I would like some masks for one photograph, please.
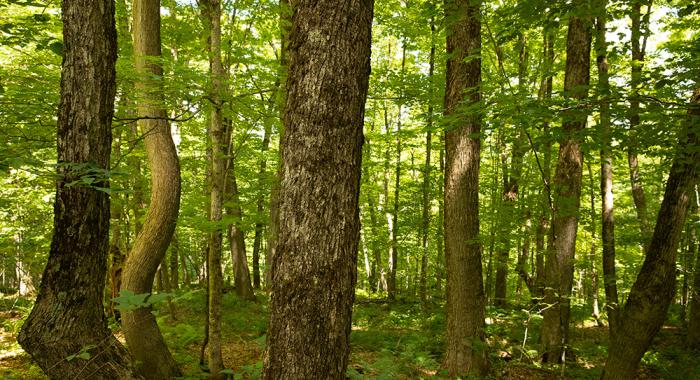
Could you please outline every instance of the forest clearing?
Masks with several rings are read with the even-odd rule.
[[[0,0],[0,378],[19,379],[605,379],[700,379],[700,105],[700,3],[696,0],[149,0]]]

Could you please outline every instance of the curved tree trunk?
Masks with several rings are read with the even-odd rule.
[[[360,228],[358,204],[360,182],[363,116],[370,70],[370,49],[373,0],[325,0],[313,1],[304,0],[295,2],[289,40],[288,71],[282,150],[284,174],[280,189],[281,206],[277,253],[273,258],[273,279],[270,306],[271,311],[262,379],[308,378],[345,379],[349,353],[349,337],[356,279],[356,260]]]
[[[699,178],[698,167],[700,160],[700,152],[697,148],[700,144],[700,88],[692,96],[684,133],[679,142],[679,150],[673,162],[652,239],[639,275],[620,314],[617,330],[611,340],[607,363],[601,379],[631,379],[636,377],[636,370],[643,355],[660,329],[666,317],[669,306],[675,294],[676,276],[676,257],[681,234],[692,196],[692,191]]]
[[[101,379],[136,379],[128,353],[108,329],[103,306],[103,292],[107,267],[107,256],[110,210],[109,194],[97,188],[108,188],[107,178],[94,174],[109,170],[111,143],[111,130],[115,92],[115,66],[117,47],[113,1],[63,0],[62,5],[63,31],[65,46],[61,85],[61,94],[58,118],[58,176],[54,209],[54,232],[48,259],[35,305],[20,331],[18,341],[48,376],[54,379],[82,378]],[[90,360],[66,358],[82,351],[90,353]],[[93,179],[92,185],[69,185],[88,178]]]
[[[445,6],[445,17],[450,21],[446,26],[448,59],[447,64],[445,102],[445,116],[451,122],[446,131],[446,164],[444,206],[445,252],[447,276],[447,345],[444,366],[452,376],[470,375],[481,376],[487,372],[488,365],[484,339],[485,311],[481,255],[481,245],[478,239],[479,231],[479,203],[480,136],[481,116],[479,112],[465,109],[464,103],[473,106],[480,101],[481,67],[480,51],[481,43],[480,1],[466,0],[447,0]]]
[[[180,201],[180,172],[179,163],[163,104],[162,86],[158,81],[151,78],[162,76],[162,68],[156,63],[148,61],[148,57],[161,57],[160,30],[160,0],[136,0],[133,7],[135,69],[140,75],[135,87],[140,94],[138,105],[138,116],[144,118],[138,121],[144,138],[151,176],[151,199],[143,226],[126,261],[123,273],[123,288],[137,294],[151,293],[154,277],[159,265],[162,261],[175,229]],[[137,370],[148,379],[159,379],[179,376],[180,372],[163,339],[154,316],[148,307],[123,312],[122,325],[129,349],[137,363]]]
[[[574,260],[580,203],[583,157],[581,146],[581,131],[585,128],[587,115],[585,109],[575,109],[565,114],[563,124],[563,136],[560,142],[559,155],[553,185],[553,206],[552,227],[553,245],[548,247],[545,265],[546,287],[544,301],[549,306],[544,312],[544,318],[541,329],[541,337],[544,347],[543,362],[559,363],[565,360],[564,349],[568,342],[568,337],[570,310],[570,299],[573,282]],[[578,100],[585,99],[588,95],[588,86],[590,78],[591,20],[578,17],[575,12],[585,9],[588,4],[588,0],[576,0],[570,17],[567,41],[567,53],[565,77],[565,95]]]

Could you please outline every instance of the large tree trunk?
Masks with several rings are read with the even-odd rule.
[[[587,110],[578,108],[568,112],[564,116],[562,137],[560,141],[559,155],[553,185],[553,206],[552,227],[553,245],[548,247],[545,268],[547,286],[545,292],[545,304],[550,305],[544,312],[544,318],[541,329],[541,337],[543,345],[543,362],[556,363],[563,361],[564,348],[568,343],[568,337],[570,310],[570,298],[573,282],[574,260],[580,203],[583,157],[581,147],[582,137],[581,132],[586,126]],[[588,4],[588,0],[576,0],[569,22],[564,90],[567,97],[582,100],[588,96],[588,87],[590,76],[591,25],[590,20],[578,17],[576,12],[581,12]]]
[[[210,122],[208,130],[211,153],[211,161],[209,181],[210,189],[210,200],[209,219],[215,226],[209,237],[209,249],[207,257],[208,279],[208,305],[207,309],[208,337],[208,365],[211,376],[216,379],[222,377],[220,371],[224,369],[221,348],[221,308],[223,293],[222,252],[223,230],[222,220],[224,195],[226,183],[227,153],[230,136],[226,131],[222,114],[225,73],[222,62],[221,51],[221,4],[219,0],[203,0],[199,2],[207,36],[211,86],[210,91],[211,109]]]
[[[161,57],[160,28],[160,0],[136,0],[133,5],[135,67],[140,77],[135,86],[140,95],[138,107],[139,125],[144,138],[151,176],[151,200],[143,226],[126,261],[123,273],[123,288],[137,294],[151,293],[155,274],[165,254],[175,229],[180,201],[180,171],[178,157],[167,120],[167,113],[163,108],[163,95],[160,81],[152,78],[162,76],[162,68],[148,57]],[[137,363],[137,370],[146,377],[156,379],[179,376],[180,372],[163,339],[154,316],[148,307],[123,312],[122,325],[128,346]]]
[[[606,32],[607,18],[607,1],[602,0],[596,24],[596,48],[598,75],[598,92],[603,98],[600,103],[599,118],[599,131],[601,142],[601,177],[600,181],[602,210],[602,245],[603,279],[606,298],[606,309],[608,316],[610,337],[614,334],[618,319],[618,300],[616,280],[615,259],[614,214],[613,179],[613,162],[610,113],[608,99],[610,95],[610,89],[608,69]]]
[[[101,174],[109,170],[111,143],[111,131],[115,92],[115,66],[117,47],[113,1],[95,2],[91,0],[63,0],[62,5],[63,31],[65,45],[61,85],[61,94],[58,118],[58,176],[54,209],[54,231],[48,259],[35,305],[20,331],[18,341],[50,378],[132,379],[136,378],[127,352],[107,327],[103,304],[103,294],[107,264],[110,205],[108,193],[100,189],[109,187],[108,179]],[[89,360],[67,358],[83,351],[90,354]],[[93,180],[90,185],[74,185],[89,179]]]
[[[635,379],[638,364],[665,320],[669,306],[675,294],[676,270],[676,254],[683,227],[692,196],[692,191],[698,180],[698,163],[700,163],[700,152],[697,148],[700,144],[700,89],[696,89],[691,101],[684,132],[679,142],[679,150],[671,168],[653,236],[639,275],[620,314],[617,330],[611,340],[607,362],[602,379]]]
[[[698,189],[696,185],[695,192],[694,203],[692,207],[695,211],[695,220],[692,226],[688,227],[690,229],[689,236],[688,254],[690,255],[690,260],[695,260],[694,266],[693,277],[689,300],[689,307],[687,331],[687,342],[690,347],[695,348],[700,348],[700,245],[698,241],[698,233],[697,229],[698,221],[698,211],[700,208],[700,199],[698,199]]]
[[[368,87],[373,0],[295,1],[289,39],[288,72],[284,118],[285,133],[282,142],[284,175],[280,190],[280,219],[277,253],[273,258],[273,286],[270,304],[271,313],[264,359],[263,379],[302,378],[345,379],[349,353],[349,337],[356,279],[356,260],[360,226],[358,211],[364,105]]]
[[[481,116],[479,111],[467,111],[462,104],[466,103],[472,106],[480,102],[481,62],[479,55],[481,44],[480,1],[466,0],[447,0],[445,6],[445,17],[450,22],[446,25],[448,58],[447,65],[445,102],[445,117],[452,122],[446,131],[446,162],[444,206],[445,249],[447,276],[447,346],[444,365],[452,376],[471,375],[480,376],[486,373],[488,366],[484,340],[485,310],[481,256],[481,245],[479,241],[479,206],[478,202],[480,158],[480,136]]]

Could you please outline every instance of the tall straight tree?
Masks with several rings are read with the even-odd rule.
[[[447,65],[445,97],[445,116],[448,124],[445,135],[446,155],[444,209],[445,253],[447,281],[447,346],[444,365],[452,376],[471,375],[482,376],[488,369],[484,339],[485,316],[485,301],[483,285],[481,255],[481,244],[478,239],[479,229],[479,206],[478,201],[481,140],[480,142],[481,115],[475,108],[480,107],[481,61],[481,39],[480,0],[447,0],[445,4]]]
[[[211,222],[216,225],[210,233],[207,258],[208,277],[208,311],[207,316],[208,330],[208,363],[210,372],[213,378],[219,378],[223,365],[221,346],[221,305],[223,294],[222,254],[223,227],[221,223],[223,212],[223,203],[226,178],[228,137],[230,141],[230,134],[225,131],[222,109],[223,105],[222,97],[225,86],[225,74],[221,54],[221,4],[219,0],[199,0],[202,15],[207,35],[207,49],[209,57],[210,77],[210,91],[211,111],[209,119],[208,134],[211,153],[210,159],[211,163],[209,179],[210,193],[210,204],[209,217]]]
[[[640,108],[639,91],[642,85],[643,68],[646,52],[647,34],[643,35],[643,28],[648,28],[652,0],[631,0],[630,5],[632,59],[630,84],[631,88],[629,118],[630,127],[628,139],[628,161],[633,198],[642,237],[642,242],[645,250],[647,249],[652,232],[652,227],[649,220],[645,193],[639,171],[639,162],[637,150],[638,141],[637,136],[640,123]],[[647,13],[642,18],[642,4],[649,2]]]
[[[543,362],[558,363],[563,359],[564,349],[568,341],[568,334],[570,311],[570,298],[573,282],[574,260],[580,203],[583,157],[581,148],[582,138],[581,131],[585,128],[587,116],[585,109],[575,107],[564,115],[562,136],[559,142],[560,147],[553,185],[553,205],[552,228],[553,244],[548,248],[545,265],[546,287],[544,297],[545,305],[552,305],[545,309],[541,333],[542,342],[544,346]],[[589,0],[575,0],[569,22],[564,90],[566,97],[581,101],[587,97],[590,78],[590,61],[592,30],[590,19],[586,14],[589,10]]]
[[[107,256],[110,210],[109,194],[100,189],[110,187],[107,178],[102,174],[97,177],[88,173],[103,173],[109,169],[112,134],[111,130],[115,93],[115,65],[117,53],[117,40],[114,1],[64,0],[62,4],[63,35],[65,43],[57,133],[58,171],[54,209],[54,231],[48,259],[35,305],[20,332],[18,341],[47,375],[55,379],[83,376],[98,379],[136,379],[128,353],[112,334],[107,326],[102,299],[107,267]],[[69,356],[88,348],[92,360],[66,360]],[[88,179],[94,180],[91,185],[73,185]]]
[[[349,353],[349,337],[356,279],[356,262],[360,228],[358,205],[361,167],[362,125],[370,71],[370,53],[373,0],[299,0],[291,3],[293,13],[286,58],[288,66],[283,124],[285,129],[282,144],[282,182],[280,187],[279,232],[276,253],[273,257],[271,311],[263,373],[263,379],[303,378],[345,379]]]
[[[137,81],[139,126],[143,135],[151,174],[151,199],[143,226],[125,263],[122,288],[137,294],[151,293],[155,274],[165,255],[175,229],[180,203],[180,171],[179,162],[163,103],[162,83],[158,78],[162,77],[163,70],[157,60],[161,55],[160,22],[160,0],[135,0],[133,4],[133,20],[135,67],[139,77]],[[122,324],[128,346],[137,363],[137,370],[147,378],[159,379],[179,376],[180,372],[162,337],[154,315],[148,307],[122,312]]]
[[[642,357],[665,321],[670,304],[674,297],[676,288],[676,256],[681,235],[692,197],[692,192],[699,179],[698,170],[700,157],[700,88],[697,88],[691,98],[689,111],[678,146],[678,152],[673,162],[666,186],[664,197],[657,218],[655,229],[640,272],[620,313],[616,332],[611,338],[607,362],[601,379],[631,379],[636,377],[636,371]]]
[[[610,111],[608,101],[604,99],[600,102],[599,117],[599,134],[601,141],[601,176],[600,181],[602,208],[602,255],[605,293],[610,335],[614,334],[618,319],[618,301],[615,266],[614,209],[613,180],[613,162]],[[596,22],[596,50],[598,74],[598,91],[600,96],[608,97],[610,93],[609,73],[606,35],[607,31],[607,0],[600,0]]]

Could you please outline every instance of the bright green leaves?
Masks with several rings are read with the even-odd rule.
[[[162,302],[173,295],[169,293],[163,293],[151,294],[153,293],[135,294],[128,290],[120,290],[120,296],[112,299],[117,305],[116,309],[124,311],[134,310],[140,308],[149,308],[156,304]]]

